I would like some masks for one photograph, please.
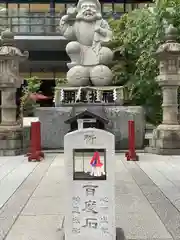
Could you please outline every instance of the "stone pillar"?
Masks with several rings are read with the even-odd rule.
[[[7,88],[3,88],[1,92],[1,125],[8,125],[6,126],[12,125],[16,125],[16,108],[17,110],[16,101],[16,88],[10,88],[12,89]]]
[[[162,109],[163,107],[163,119],[162,124],[166,124],[169,125],[169,124],[173,125],[177,125],[178,123],[178,100],[177,102],[178,94],[178,85],[176,86],[162,86],[163,100]]]
[[[28,56],[28,52],[22,53],[19,49],[14,46],[14,35],[9,30],[5,30],[7,31],[2,32],[1,37],[2,45],[0,48],[0,80],[1,102],[1,111],[0,134],[0,156],[11,156],[16,155],[23,154],[23,126],[19,125],[16,118],[16,108],[17,110],[16,101],[16,94],[17,88],[19,88],[23,82],[23,80],[19,75],[19,62],[26,59]]]
[[[166,31],[165,39],[165,43],[159,46],[158,50],[156,52],[156,57],[159,62],[159,75],[157,79],[158,84],[162,87],[163,101],[162,106],[163,112],[163,118],[162,123],[154,130],[151,145],[150,151],[160,154],[167,155],[173,155],[180,154],[180,126],[178,122],[178,88],[180,85],[180,44],[176,42],[177,29],[170,25]]]

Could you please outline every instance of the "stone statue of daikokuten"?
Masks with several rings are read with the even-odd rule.
[[[69,56],[71,60],[71,63],[68,63],[69,70],[67,74],[67,81],[70,86],[86,86],[90,85],[99,86],[110,85],[112,81],[112,72],[107,66],[112,60],[113,56],[113,52],[108,48],[102,45],[108,42],[112,39],[112,32],[106,20],[102,19],[101,6],[98,0],[79,0],[76,8],[69,8],[67,11],[67,15],[65,15],[61,18],[59,26],[61,32],[64,37],[70,41],[66,47],[66,51]]]

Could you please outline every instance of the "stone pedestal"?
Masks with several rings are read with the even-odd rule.
[[[59,87],[58,86],[55,88],[55,92],[54,101],[56,107],[57,107],[70,104],[70,105],[74,104],[75,105],[81,103],[86,103],[90,104],[97,103],[102,103],[108,105],[108,104],[112,105],[112,103],[119,105],[123,105],[125,98],[125,90],[123,86],[104,86],[100,87],[94,86],[72,87],[67,87],[63,86]]]
[[[27,58],[28,56],[27,51],[24,55],[17,47],[13,46],[14,42],[14,36],[12,32],[6,31],[2,32],[1,37],[2,45],[0,48],[0,81],[1,101],[1,105],[0,107],[1,111],[0,134],[0,156],[11,156],[23,154],[23,127],[17,123],[16,114],[16,108],[17,110],[16,101],[16,91],[21,85],[23,81],[19,75],[19,62]]]
[[[165,155],[179,155],[180,153],[180,125],[166,125],[160,124],[153,132],[153,137],[150,144],[151,144],[151,152],[158,154]]]
[[[157,49],[156,55],[159,62],[159,69],[160,73],[157,80],[162,89],[163,97],[163,102],[162,106],[163,110],[163,119],[161,124],[153,131],[153,135],[152,139],[150,143],[150,148],[147,150],[155,153],[165,155],[173,155],[180,154],[180,126],[178,122],[178,100],[177,102],[178,94],[178,88],[180,85],[180,64],[179,66],[180,58],[180,44],[175,41],[175,36],[177,31],[171,24],[166,33],[166,42]]]
[[[8,127],[8,128],[5,126],[0,126],[0,156],[11,156],[20,155],[24,153],[23,150],[23,128],[19,126]]]
[[[59,107],[45,107],[37,108],[35,114],[39,119],[41,123],[41,135],[42,145],[43,149],[63,149],[64,145],[64,135],[70,131],[70,126],[64,122],[71,116],[74,116],[74,113],[79,113],[83,111],[87,108],[92,109],[103,108],[105,115],[109,122],[104,128],[115,135],[115,146],[117,150],[128,149],[128,120],[132,120],[132,115],[135,122],[136,147],[138,149],[142,149],[144,144],[145,130],[145,120],[144,111],[142,107],[136,106],[115,106],[114,104],[108,105],[99,103],[95,104],[84,104],[74,105],[74,104],[66,106],[66,105]]]

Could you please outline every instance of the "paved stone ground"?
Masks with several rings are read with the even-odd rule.
[[[161,240],[180,240],[180,156],[159,156],[140,153],[140,162],[127,162],[124,158],[124,154],[116,154],[116,225],[124,230],[126,238],[130,240],[142,240],[146,239]],[[60,235],[58,229],[61,225],[64,214],[63,199],[65,187],[64,182],[65,179],[63,154],[52,154],[46,154],[45,160],[40,163],[29,163],[25,157],[0,157],[0,240],[60,240]]]

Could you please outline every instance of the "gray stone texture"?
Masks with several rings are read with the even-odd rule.
[[[172,181],[172,179],[168,179],[170,172],[172,176],[177,176],[175,172],[179,169],[180,165],[176,160],[175,166],[174,163],[174,158],[169,156],[165,157],[148,154],[144,155],[145,154],[140,154],[140,162],[136,163],[132,162],[125,162],[124,160],[125,165],[130,173],[149,202],[155,211],[158,215],[164,225],[173,238],[175,240],[180,240],[180,230],[179,226],[180,218],[180,211],[174,203],[174,199],[180,198],[180,190],[178,193]],[[173,164],[174,168],[171,167]]]
[[[31,240],[29,239],[38,240],[61,240],[60,236],[60,232],[58,231],[58,227],[59,227],[62,220],[63,216],[57,215],[39,215],[37,216],[30,216],[32,217],[26,216],[20,216],[16,224],[6,238],[6,240],[20,240],[18,239],[25,240]]]
[[[102,18],[101,7],[99,0],[92,1],[90,2],[86,0],[79,0],[76,7],[69,7],[65,15],[60,19],[59,27],[61,34],[69,41],[66,47],[66,51],[69,56],[71,60],[71,63],[68,63],[69,70],[67,73],[67,81],[70,86],[86,86],[90,85],[90,81],[95,86],[99,86],[110,85],[112,81],[113,76],[111,71],[108,66],[111,62],[113,58],[113,52],[106,46],[104,46],[104,43],[108,43],[112,38],[112,31],[107,21]]]
[[[25,155],[28,151],[29,153],[30,143],[30,133],[31,127],[29,126],[23,126],[23,152]]]
[[[64,156],[66,185],[65,200],[65,235],[68,240],[83,240],[89,236],[93,239],[100,239],[109,240],[109,238],[115,240],[115,232],[116,228],[115,223],[115,165],[111,163],[115,161],[114,142],[115,140],[114,135],[109,132],[100,129],[92,128],[82,128],[65,135],[64,142]],[[106,180],[100,180],[96,177],[89,179],[73,180],[73,177],[76,171],[84,171],[91,172],[99,168],[93,168],[89,163],[89,158],[91,159],[93,155],[89,155],[83,159],[83,167],[80,166],[82,160],[79,161],[79,158],[74,156],[74,149],[104,149],[106,153],[104,162],[102,167],[98,170],[102,172],[97,176],[102,176],[102,174],[105,170]],[[89,218],[97,218],[97,224],[99,225],[95,231],[91,228],[88,227],[84,229],[81,225],[88,224],[85,220]],[[80,201],[77,205],[80,213],[78,217],[80,221],[80,224],[72,223],[72,219],[77,215],[72,211],[76,211],[76,202],[72,199],[79,196]],[[91,204],[91,201],[96,201],[96,206],[92,209],[98,212],[94,215],[93,211],[88,211],[89,209],[84,210],[87,206],[83,204],[86,203]],[[87,185],[96,186],[94,196],[86,195]],[[105,198],[109,200],[104,204],[108,208],[103,208],[100,200]],[[79,235],[73,233],[73,228],[81,228]],[[108,217],[107,223],[101,223],[101,217],[103,216]],[[102,225],[107,229],[108,234],[103,234]]]
[[[15,193],[12,187],[11,191],[9,201],[5,200],[3,207],[0,210],[0,240],[4,240],[10,230],[17,219],[19,215],[27,203],[29,199],[42,179],[55,157],[52,153],[51,155],[45,155],[45,160],[41,164],[37,163],[29,163],[27,160],[27,164],[30,167],[34,165],[34,169],[29,176],[29,174],[24,177],[23,181],[20,185],[16,185],[16,190]],[[8,184],[9,188],[13,182],[12,180],[8,179],[8,175],[11,176],[11,172],[15,169],[18,170],[25,158],[21,157],[14,157],[14,159],[4,157],[4,159],[0,158],[0,165],[5,158],[4,164],[0,168],[0,187],[3,183],[1,180],[3,177],[6,181],[6,185],[4,185],[4,192],[1,187],[1,198],[6,195]],[[19,174],[15,176],[17,177],[22,174],[22,168]]]
[[[0,128],[0,156],[14,156],[19,155],[23,153],[23,147],[22,143],[23,135],[23,129],[18,127],[16,128],[18,129],[14,128],[10,129],[6,128]]]
[[[106,105],[112,105],[112,102],[110,103],[107,102],[105,97],[107,91],[112,94],[112,96],[114,104],[120,106],[124,104],[124,100],[128,99],[127,98],[126,93],[126,89],[122,86],[103,86],[99,87],[95,86],[73,87],[57,85],[55,88],[54,99],[54,101],[55,107],[59,107],[65,104],[67,106],[72,106],[72,102],[75,105],[84,105],[83,100],[84,102],[85,99],[86,103],[91,104],[96,103],[97,106],[99,102],[100,103]],[[66,99],[68,98],[64,96],[69,93],[71,93],[71,99]],[[96,95],[96,99],[92,100],[90,96],[93,94]],[[85,95],[87,96],[85,98],[84,94]]]
[[[23,128],[18,127],[16,128],[18,129],[14,128],[10,131],[7,129],[0,129],[0,156],[15,156],[23,154],[25,154],[28,152],[30,145],[30,127],[21,127]]]
[[[140,174],[136,169],[139,169],[135,162],[130,162],[125,160],[124,154],[116,154],[116,216],[116,226],[122,227],[125,233],[126,239],[161,239],[163,240],[168,239],[172,239],[171,235],[169,234],[161,221],[151,205],[142,192],[140,188],[142,183],[146,187],[150,180],[149,181]],[[135,173],[142,182],[136,182]]]
[[[145,129],[145,117],[143,108],[138,106],[132,106],[128,107],[122,106],[104,106],[105,115],[109,122],[106,127],[107,130],[115,135],[115,145],[116,149],[128,149],[128,120],[134,120],[135,124],[136,148],[138,149],[142,148],[144,143]],[[69,106],[62,106],[64,107],[46,108],[36,108],[36,115],[39,119],[41,123],[41,127],[42,147],[45,149],[58,149],[64,147],[63,139],[65,134],[70,130],[70,126],[69,126],[63,122],[70,117],[73,108]],[[78,105],[74,107],[76,113],[83,111],[87,106],[78,106]],[[99,108],[99,106],[92,105],[92,108]],[[88,104],[88,109],[91,107]]]
[[[64,216],[65,214],[65,212],[64,205],[60,204],[62,201],[62,196],[58,197],[53,196],[47,197],[44,196],[43,198],[39,197],[34,197],[31,199],[29,201],[24,210],[23,210],[21,215],[26,216],[30,216],[30,215],[34,216],[39,215],[60,215]]]
[[[124,154],[115,154],[116,159],[114,163],[116,171],[115,176],[115,191],[116,227],[123,229],[127,240],[179,240],[180,233],[179,232],[180,212],[172,203],[170,199],[170,193],[174,198],[177,193],[169,190],[172,186],[169,182],[171,182],[178,187],[180,179],[179,175],[180,167],[179,156],[175,157],[170,157],[158,156],[150,154],[140,154],[140,160],[138,163],[125,160]],[[45,156],[45,160],[39,163],[26,163],[29,165],[37,164],[35,168],[19,187],[16,191],[0,210],[0,240],[27,240],[31,239],[36,240],[56,240],[62,239],[60,228],[62,226],[64,205],[63,200],[66,190],[65,183],[66,179],[63,154],[53,155],[55,154],[49,154]],[[12,157],[0,157],[0,180],[7,177],[14,168],[19,169],[24,158]],[[163,192],[169,193],[168,198]],[[39,205],[42,199],[42,206]],[[14,160],[16,164],[13,165]],[[0,196],[4,193],[2,191]]]
[[[19,166],[19,167],[15,169],[9,174],[4,178],[1,180],[0,189],[1,193],[0,198],[0,208],[2,207],[11,196],[17,189],[31,172],[34,170],[37,164],[38,163],[30,164],[28,166],[28,162],[27,161],[25,162],[23,161]],[[24,159],[25,161],[25,158]]]
[[[72,107],[56,107],[54,108],[48,107],[46,108],[37,108],[35,114],[39,119],[41,123],[41,136],[42,148],[47,149],[56,149],[63,148],[64,146],[64,136],[69,130],[69,126],[63,122],[69,118],[71,113]]]
[[[156,58],[159,64],[159,74],[156,80],[161,88],[163,97],[162,107],[163,111],[162,123],[153,131],[153,135],[150,148],[146,150],[166,155],[169,153],[174,155],[179,154],[180,150],[180,126],[178,120],[179,116],[178,115],[178,90],[180,83],[180,73],[179,75],[180,68],[179,64],[180,58],[180,45],[177,40],[178,33],[177,29],[170,25],[166,30],[165,39],[164,37],[165,42],[159,46],[156,52]]]
[[[20,87],[23,81],[19,74],[19,62],[25,60],[28,56],[28,52],[22,52],[14,46],[14,34],[8,30],[1,32],[0,62],[0,89],[1,93],[0,120],[0,156],[10,156],[19,155],[23,153],[23,145],[22,147],[23,133],[22,126],[18,124],[16,117],[16,108],[17,110],[16,101],[16,89]]]
[[[129,107],[121,106],[106,106],[105,109],[106,115],[110,122],[107,127],[107,129],[115,135],[115,139],[116,149],[127,149],[128,147],[128,121],[130,120],[134,120],[135,122],[135,145],[136,149],[144,148],[143,147],[144,143],[145,131],[145,117],[143,108],[139,106],[127,106]]]

